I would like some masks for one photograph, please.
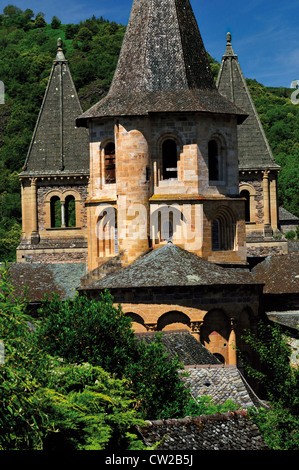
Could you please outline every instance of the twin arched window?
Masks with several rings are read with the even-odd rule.
[[[75,199],[73,195],[69,195],[63,200],[60,199],[59,196],[55,195],[50,200],[50,208],[51,228],[59,228],[76,227],[76,216]]]

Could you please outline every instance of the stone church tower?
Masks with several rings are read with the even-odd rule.
[[[238,57],[234,52],[231,42],[231,34],[228,32],[226,49],[222,60],[217,82],[217,88],[222,95],[247,112],[248,117],[241,126],[238,126],[238,148],[240,193],[246,200],[245,214],[247,241],[247,251],[249,256],[264,256],[284,252],[284,243],[271,238],[279,229],[278,213],[277,180],[279,168],[275,161],[245,79],[239,63]]]
[[[23,171],[20,176],[22,195],[22,235],[20,244],[17,250],[17,262],[85,262],[87,258],[87,221],[85,203],[89,177],[89,152],[88,133],[86,129],[77,129],[75,121],[76,117],[81,114],[82,110],[70,72],[68,62],[65,58],[62,48],[62,43],[59,38],[57,54],[53,64],[46,91],[40,111]]]
[[[145,253],[170,242],[198,255],[203,259],[225,265],[244,265],[246,260],[244,199],[239,195],[239,181],[237,128],[247,118],[247,113],[220,94],[215,85],[203,43],[189,0],[134,0],[129,22],[112,84],[107,96],[76,119],[77,126],[88,127],[90,135],[90,175],[89,196],[86,204],[88,213],[88,269],[93,271],[110,257],[121,256],[123,265],[129,264]]]

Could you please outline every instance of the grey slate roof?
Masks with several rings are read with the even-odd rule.
[[[279,324],[296,331],[299,325],[299,310],[294,311],[276,312],[275,311],[271,312],[267,312],[267,317],[272,321]],[[299,332],[298,330],[298,334],[299,336]]]
[[[180,362],[185,366],[190,366],[195,364],[208,365],[221,365],[220,361],[206,348],[198,341],[192,335],[188,330],[182,331],[177,330],[175,331],[163,331],[161,340],[171,360],[172,359],[177,356]],[[155,340],[156,332],[147,332],[145,333],[135,333],[138,341],[142,341],[149,343]]]
[[[290,221],[293,223],[299,222],[299,218],[282,207],[279,207],[279,221],[281,222],[285,222],[285,221],[289,222]]]
[[[169,452],[176,450],[189,457],[188,461],[184,460],[184,464],[188,466],[194,465],[198,468],[202,467],[204,454],[195,454],[194,459],[198,456],[198,460],[190,461],[190,456],[185,451],[192,450],[269,450],[258,428],[251,420],[247,414],[246,410],[239,411],[195,417],[187,417],[180,419],[172,419],[149,421],[147,426],[142,427],[139,431],[146,445],[151,446],[155,445],[155,451],[165,450]]]
[[[84,290],[125,288],[140,287],[185,286],[208,285],[216,285],[257,284],[249,272],[242,272],[229,268],[225,269],[201,258],[195,254],[170,243],[169,243],[139,258],[131,264],[92,283],[85,287]]]
[[[253,268],[252,275],[257,282],[265,283],[264,290],[264,294],[284,294],[299,293],[299,253],[292,253],[284,255],[276,255],[270,256]]]
[[[21,263],[17,262],[11,264],[9,268],[10,281],[15,289],[14,296],[21,296],[26,286],[28,290],[27,298],[30,303],[39,303],[44,298],[45,294],[50,294],[55,293],[59,295],[62,301],[74,297],[76,292],[76,288],[80,286],[80,278],[86,274],[86,263]]]
[[[234,366],[211,365],[207,367],[190,367],[186,368],[190,376],[184,379],[184,381],[190,388],[190,392],[195,399],[201,396],[211,396],[214,404],[224,404],[227,400],[231,400],[242,409],[247,409],[254,406],[258,407],[266,405],[256,396],[245,380],[238,368]]]
[[[54,60],[46,91],[43,100],[25,163],[23,175],[36,174],[41,175],[62,174],[84,174],[89,172],[89,137],[86,129],[77,128],[75,120],[78,115],[82,113],[82,109],[78,97],[69,68],[68,62],[65,58],[61,45],[61,40],[58,40],[58,47],[56,59]]]
[[[249,116],[237,130],[238,134],[239,170],[263,169],[280,169],[276,163],[266,137],[259,117],[251,96],[246,82],[238,60],[238,56],[234,53],[231,42],[231,36],[229,32],[227,35],[227,44],[225,53],[223,57],[217,81],[217,88],[222,95],[233,102],[237,106],[245,110]]]
[[[220,95],[216,88],[204,46],[192,8],[188,0],[134,0],[129,21],[115,73],[108,95],[78,118],[77,125],[84,125],[87,118],[128,115],[145,115],[158,112],[201,112],[224,113],[237,115],[240,122],[246,118],[246,114]]]

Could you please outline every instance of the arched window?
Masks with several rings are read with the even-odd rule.
[[[224,140],[221,136],[217,136],[217,137],[210,140],[208,144],[208,160],[209,180],[211,185],[216,184],[221,182],[224,183],[226,179],[226,148]]]
[[[163,225],[161,228],[161,241],[172,241],[173,239],[173,212],[169,212],[169,217],[167,221],[164,221]]]
[[[66,227],[76,227],[76,215],[75,204],[75,200],[74,196],[70,195],[66,197],[65,202],[65,223]]]
[[[61,202],[59,197],[57,196],[53,196],[50,201],[50,208],[51,222],[51,226],[52,228],[56,228],[61,227],[62,220],[61,217]]]
[[[178,172],[178,164],[177,145],[176,141],[172,139],[165,139],[162,144],[162,164],[163,180],[170,179],[176,179]]]
[[[105,183],[107,184],[111,184],[116,182],[115,163],[115,145],[113,142],[109,142],[105,147],[104,151],[105,165]]]
[[[233,215],[230,211],[225,208],[221,208],[218,212],[211,225],[212,251],[229,251],[234,249],[235,242],[236,228],[236,224]]]
[[[209,180],[212,181],[219,181],[220,179],[220,158],[219,153],[218,144],[216,140],[210,140],[208,144],[208,156],[209,176]]]
[[[117,223],[117,213],[115,209],[110,207],[100,212],[102,213],[98,216],[97,227],[97,256],[100,257],[113,256],[118,253],[118,246]]]
[[[216,219],[212,221],[212,250],[215,251],[219,251],[220,249],[220,224],[219,220]]]
[[[240,193],[240,194],[244,199],[245,197],[245,220],[246,222],[250,222],[250,194],[248,190],[242,190]]]

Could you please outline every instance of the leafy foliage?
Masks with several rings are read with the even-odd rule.
[[[8,280],[8,268],[4,267],[1,274],[0,293],[0,339],[5,344],[5,362],[0,364],[0,450],[19,450],[34,449],[57,450],[61,449],[84,450],[118,449],[143,448],[142,444],[131,431],[131,427],[144,424],[138,417],[134,407],[134,399],[126,380],[113,378],[101,368],[87,364],[69,364],[58,358],[54,358],[38,347],[34,332],[30,328],[34,321],[26,313],[26,298],[14,298],[14,290]]]
[[[46,300],[40,310],[42,316],[35,335],[39,347],[45,349],[49,354],[59,356],[70,362],[82,363],[87,362],[100,367],[119,378],[126,378],[129,382],[137,403],[137,408],[142,417],[150,419],[181,415],[189,400],[188,392],[180,379],[179,371],[183,366],[176,360],[170,361],[161,340],[161,336],[157,335],[154,342],[150,344],[136,341],[135,335],[131,327],[131,319],[122,312],[121,306],[115,307],[110,293],[106,290],[99,301],[89,299],[85,296],[78,295],[72,300],[60,301],[58,297],[53,297],[50,301]]]
[[[191,416],[197,416],[209,414],[224,413],[231,411],[235,411],[238,409],[238,405],[233,402],[233,401],[229,399],[224,402],[225,403],[219,404],[214,403],[212,397],[207,395],[208,396],[201,396],[196,400],[192,398],[189,402],[186,408],[186,415]]]
[[[251,415],[263,434],[270,448],[274,450],[297,450],[299,445],[299,434],[298,430],[299,418],[299,368],[292,365],[290,361],[291,351],[286,338],[282,333],[279,326],[274,326],[260,322],[257,336],[250,331],[245,332],[244,339],[258,356],[261,366],[259,370],[254,368],[244,361],[244,366],[249,376],[255,379],[264,386],[268,400],[270,401],[270,410],[266,410],[262,408],[257,411],[251,410]]]

